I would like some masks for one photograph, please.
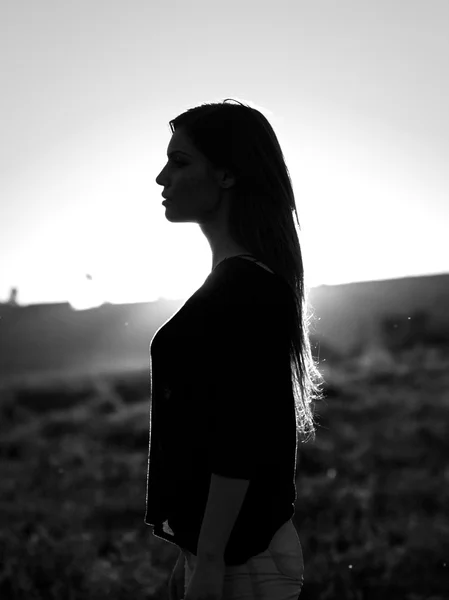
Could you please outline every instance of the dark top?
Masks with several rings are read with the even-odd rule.
[[[197,546],[212,473],[226,477],[247,479],[251,482],[225,550],[225,565],[239,565],[267,549],[274,534],[295,512],[296,488],[295,484],[297,442],[294,401],[290,377],[289,335],[291,308],[290,289],[283,279],[253,261],[235,256],[220,262],[202,285],[168,321],[158,329],[150,344],[151,401],[145,523],[154,527],[153,534],[197,555]]]

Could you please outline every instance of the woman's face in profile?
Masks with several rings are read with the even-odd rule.
[[[192,222],[199,223],[207,220],[208,215],[214,210],[219,200],[219,188],[217,180],[207,160],[193,145],[187,136],[183,133],[181,128],[173,133],[167,149],[168,161],[155,180],[157,184],[163,186],[163,192],[167,199],[165,206],[165,214],[168,221],[183,222]]]

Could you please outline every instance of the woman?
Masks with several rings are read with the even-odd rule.
[[[315,437],[313,402],[322,398],[320,375],[310,349],[302,257],[293,212],[299,225],[289,173],[276,136],[269,122],[259,111],[244,104],[225,102],[194,107],[171,121],[172,136],[167,149],[168,161],[155,180],[163,189],[165,216],[171,223],[197,222],[212,250],[212,273],[176,314],[157,331],[150,345],[151,390],[149,452],[145,523],[154,526],[153,534],[180,547],[180,554],[170,580],[169,589],[171,598],[231,600],[294,600],[301,593],[304,567],[301,546],[292,518],[295,512],[297,439]]]

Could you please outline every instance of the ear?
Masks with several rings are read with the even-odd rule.
[[[235,185],[236,181],[236,180],[233,174],[228,170],[221,170],[218,177],[219,181],[219,186],[224,189],[226,189],[230,188]]]

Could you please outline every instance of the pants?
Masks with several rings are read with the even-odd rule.
[[[226,566],[222,600],[297,600],[303,585],[304,565],[301,544],[294,525],[291,518],[275,533],[266,551],[252,557],[244,565]],[[185,559],[185,593],[195,566],[196,556],[192,554],[186,549],[182,549]]]

